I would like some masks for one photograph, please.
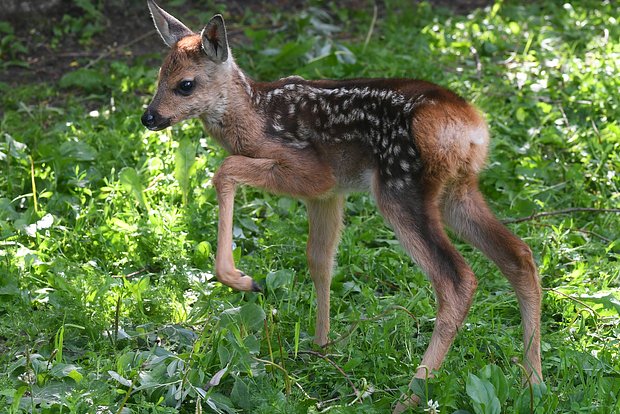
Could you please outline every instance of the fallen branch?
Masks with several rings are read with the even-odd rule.
[[[568,294],[562,292],[554,288],[543,288],[543,291],[548,291],[553,292],[560,295],[581,305],[587,309],[591,312],[592,316],[598,318],[599,316],[598,312],[588,305],[582,301]]]
[[[133,45],[147,38],[156,34],[157,33],[155,30],[151,30],[133,39],[129,42],[109,49],[102,53],[96,58],[92,60],[83,67],[88,69],[103,59],[109,56],[117,53],[128,48]]]
[[[284,376],[285,386],[286,395],[289,396],[291,392],[291,381],[288,373],[285,368],[284,368],[280,365],[274,362],[267,360],[261,359],[254,357],[253,359],[266,365],[269,365],[274,367],[278,369],[283,372]]]
[[[375,25],[377,20],[378,8],[375,2],[373,10],[373,15],[371,23],[366,37],[364,43],[363,47],[363,51],[365,51],[370,41],[372,34],[373,34]]]
[[[505,224],[515,223],[519,223],[527,221],[535,220],[539,218],[544,217],[559,215],[569,214],[577,212],[609,213],[620,213],[620,209],[610,209],[588,208],[583,207],[579,208],[569,208],[555,211],[535,213],[531,214],[531,215],[514,219],[506,219],[501,222]]]
[[[360,393],[350,378],[343,369],[339,366],[327,356],[318,352],[310,350],[305,351],[299,351],[298,354],[305,354],[317,356],[323,359],[329,363],[333,366],[342,374],[353,390],[355,395],[358,397],[360,396]]]
[[[403,307],[398,305],[394,305],[385,310],[380,314],[370,318],[362,318],[354,322],[347,332],[336,339],[328,342],[324,347],[325,348],[332,346],[335,344],[344,340],[347,338],[356,330],[360,323],[365,322],[373,322],[381,319],[389,313],[394,310],[398,310],[402,311],[406,313],[417,323],[417,328],[418,334],[420,330],[419,322],[415,316],[407,309]]]

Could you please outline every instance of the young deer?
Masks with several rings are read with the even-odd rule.
[[[402,245],[430,279],[439,304],[434,331],[415,377],[422,378],[439,367],[468,311],[477,285],[473,272],[445,235],[444,223],[496,263],[516,291],[524,327],[525,365],[531,381],[541,382],[540,338],[541,287],[530,249],[494,217],[478,189],[477,175],[484,165],[489,137],[484,119],[474,107],[452,92],[428,82],[405,79],[308,80],[295,76],[272,82],[256,82],[247,77],[236,65],[230,52],[223,17],[215,15],[198,35],[163,10],[152,0],[147,1],[157,30],[171,50],[160,69],[157,93],[142,117],[142,123],[151,130],[157,131],[188,118],[200,117],[207,131],[230,153],[213,178],[219,205],[218,237],[215,273],[221,283],[239,290],[260,290],[254,280],[236,268],[232,252],[233,208],[236,186],[247,185],[303,199],[307,205],[309,224],[307,255],[310,273],[317,292],[316,344],[324,345],[328,342],[330,284],[341,227],[345,194],[370,189],[382,214],[393,228]],[[399,404],[394,412],[404,411],[405,405]]]

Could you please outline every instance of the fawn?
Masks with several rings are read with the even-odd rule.
[[[415,377],[422,378],[439,368],[470,307],[477,283],[474,273],[449,240],[444,230],[444,224],[495,262],[516,291],[524,327],[525,364],[528,376],[533,383],[542,381],[540,354],[541,287],[530,248],[499,222],[489,209],[478,188],[477,174],[484,166],[489,138],[486,123],[477,109],[456,94],[429,82],[406,79],[307,80],[294,76],[271,82],[255,82],[242,72],[232,58],[222,15],[215,15],[198,35],[163,10],[152,0],[147,2],[157,30],[170,50],[160,70],[156,94],[142,117],[142,123],[150,130],[157,131],[188,118],[200,117],[209,134],[230,153],[213,178],[219,206],[218,234],[215,273],[221,283],[239,290],[260,290],[252,278],[236,268],[232,252],[233,209],[236,186],[247,185],[303,199],[307,206],[309,225],[307,256],[310,274],[317,292],[316,344],[327,345],[329,329],[330,285],[343,218],[344,199],[348,192],[370,190],[382,215],[393,228],[401,244],[428,277],[435,291],[438,307],[434,331]],[[393,412],[401,412],[416,399],[408,396]]]

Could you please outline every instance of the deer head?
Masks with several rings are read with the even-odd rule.
[[[229,49],[225,25],[222,15],[214,15],[198,35],[177,19],[162,9],[152,0],[147,1],[156,28],[164,42],[171,49],[159,71],[157,92],[141,118],[143,125],[152,130],[162,130],[180,121],[201,115],[209,123],[218,123],[226,110],[228,99],[228,86],[234,66]]]

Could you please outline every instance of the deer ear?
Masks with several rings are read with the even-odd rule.
[[[171,47],[182,38],[193,34],[193,32],[177,19],[162,9],[152,0],[148,0],[147,3],[156,28],[158,32],[167,46]]]
[[[202,47],[207,57],[217,63],[224,63],[228,58],[229,53],[228,48],[228,42],[225,24],[222,16],[219,14],[212,17],[211,19],[202,31],[201,35],[202,39]]]

